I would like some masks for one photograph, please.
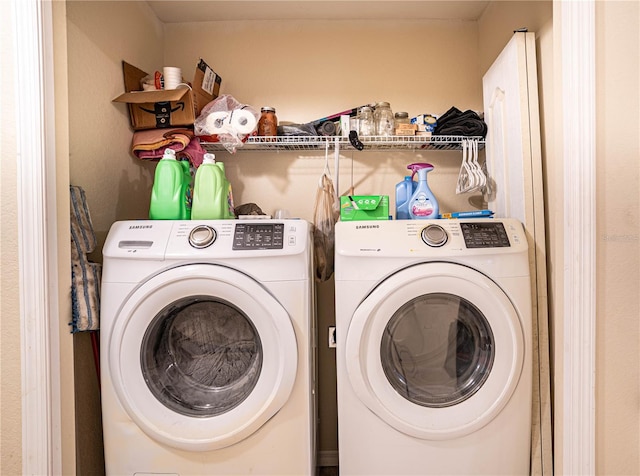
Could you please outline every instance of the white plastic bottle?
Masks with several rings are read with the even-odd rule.
[[[427,174],[434,169],[433,165],[424,163],[425,164],[413,164],[418,174],[418,184],[415,191],[411,197],[408,206],[411,219],[435,219],[439,217],[439,205],[427,182]]]

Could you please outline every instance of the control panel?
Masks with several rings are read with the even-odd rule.
[[[228,220],[137,220],[117,222],[111,228],[108,239],[103,248],[103,256],[112,257],[125,257],[129,259],[191,259],[197,256],[200,259],[217,259],[253,257],[279,257],[303,253],[310,245],[310,225],[307,221],[298,219],[266,219],[244,220],[230,219]]]
[[[284,245],[284,223],[239,223],[235,227],[232,250],[248,250],[283,249]]]
[[[336,253],[349,256],[410,257],[419,258],[453,256],[459,257],[463,256],[488,255],[492,253],[517,253],[527,249],[528,244],[523,226],[517,219],[503,218],[489,218],[487,219],[468,219],[464,220],[452,219],[369,221],[354,222],[340,221],[336,224]]]
[[[509,239],[503,223],[501,222],[461,222],[460,225],[466,248],[485,248],[510,247]]]

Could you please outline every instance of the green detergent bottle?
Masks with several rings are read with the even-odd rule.
[[[223,219],[235,217],[230,209],[229,195],[230,191],[230,185],[225,175],[224,163],[220,162],[215,162],[215,154],[205,154],[203,162],[197,170],[195,178],[191,218],[199,220],[212,219]]]
[[[225,183],[226,198],[225,211],[224,209],[226,215],[225,218],[230,219],[235,219],[234,206],[232,190],[231,184],[226,177],[225,167],[223,162],[216,162],[221,169],[224,177]]]
[[[171,149],[166,149],[162,158],[158,163],[156,167],[151,197],[149,215],[150,219],[165,220],[187,220],[191,217],[187,201],[187,192],[191,180],[190,169],[188,161],[178,161],[175,155],[175,151]]]

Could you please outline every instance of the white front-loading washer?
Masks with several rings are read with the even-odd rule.
[[[336,311],[338,422],[340,475],[529,475],[532,386],[531,296],[527,240],[521,223],[511,219],[469,220],[423,220],[339,222],[336,227],[335,290]]]
[[[105,242],[101,303],[101,364],[103,425],[106,473],[112,475],[207,475],[310,475],[315,473],[315,342],[313,274],[310,225],[303,220],[253,220],[173,221],[126,221],[114,223]]]

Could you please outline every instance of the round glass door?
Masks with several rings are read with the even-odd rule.
[[[144,378],[152,394],[168,408],[186,416],[209,417],[224,413],[234,408],[247,398],[255,387],[260,375],[262,364],[262,347],[260,337],[251,320],[238,308],[230,303],[207,296],[189,296],[181,299],[164,308],[153,320],[144,335],[141,348],[141,365]]]
[[[366,297],[353,314],[346,336],[345,355],[348,378],[358,398],[385,422],[400,431],[418,438],[440,440],[459,437],[483,427],[502,410],[514,391],[522,371],[525,350],[522,324],[515,308],[502,289],[486,276],[470,268],[455,264],[433,262],[406,268],[383,281]]]
[[[477,307],[467,300],[457,295],[445,293],[434,293],[419,296],[401,306],[390,319],[383,334],[380,349],[381,364],[388,381],[396,391],[410,402],[429,408],[438,408],[456,405],[469,398],[479,390],[489,376],[495,358],[493,336],[489,323]]]
[[[108,342],[108,373],[119,401],[129,416],[149,437],[173,447],[191,451],[208,451],[229,446],[253,434],[275,414],[289,399],[296,378],[298,355],[296,336],[289,314],[270,292],[259,283],[240,272],[223,266],[200,264],[192,264],[169,269],[154,276],[134,290],[119,309]]]

